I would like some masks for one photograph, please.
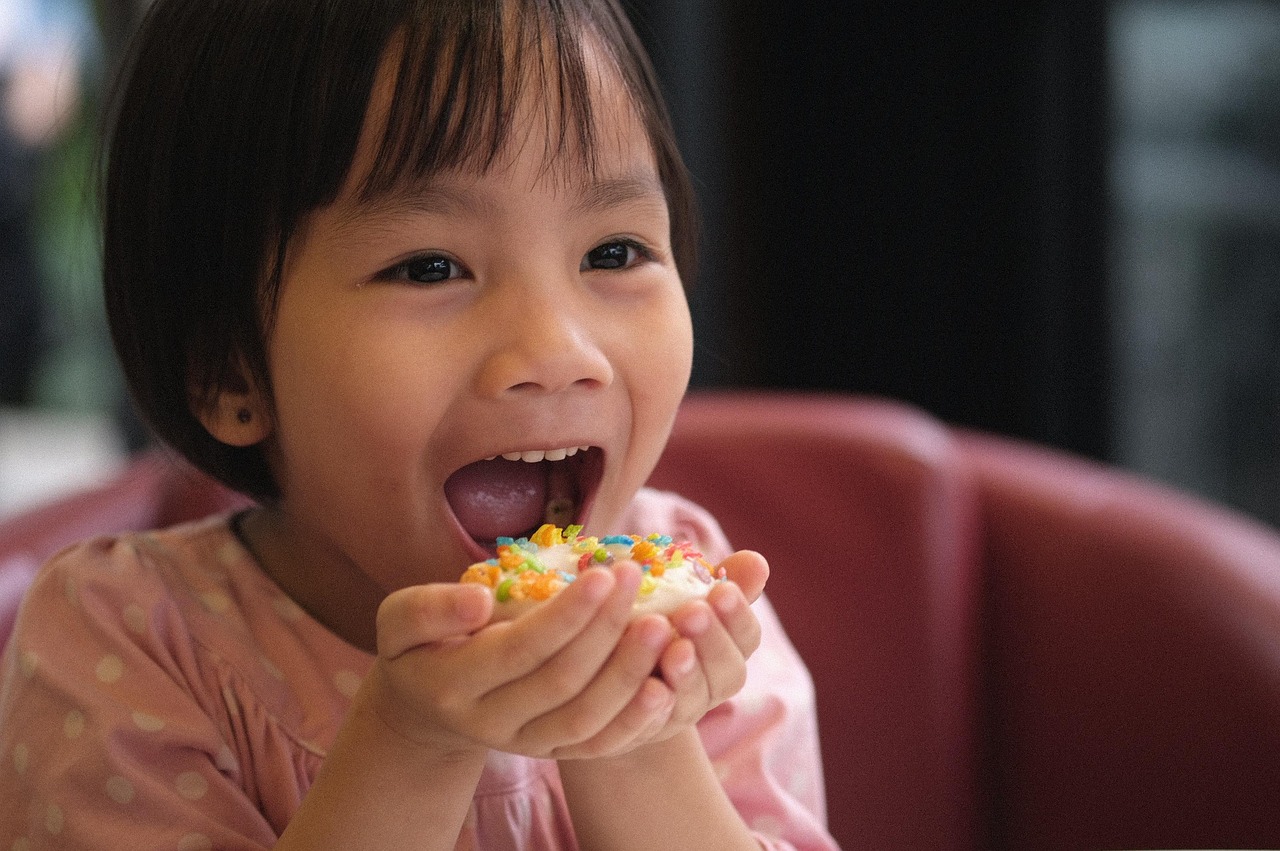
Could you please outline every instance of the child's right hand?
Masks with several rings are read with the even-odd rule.
[[[375,712],[380,721],[409,743],[449,756],[488,748],[535,757],[562,759],[624,752],[662,728],[675,705],[674,693],[654,672],[672,636],[668,621],[657,616],[632,620],[631,607],[642,574],[633,562],[621,562],[611,568],[591,568],[556,598],[517,619],[484,627],[493,609],[489,590],[475,585],[435,584],[407,588],[387,596],[377,614],[378,658],[357,699],[357,706]]]

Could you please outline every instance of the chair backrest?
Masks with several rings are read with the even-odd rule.
[[[759,550],[771,561],[771,576],[766,592],[815,679],[831,832],[847,848],[973,848],[976,841],[974,769],[974,676],[976,585],[972,494],[944,427],[918,410],[884,401],[823,396],[692,394],[680,412],[669,446],[650,483],[688,496],[714,513],[735,546]]]
[[[1275,529],[1111,468],[987,435],[966,435],[957,440],[980,488],[985,532],[984,703],[990,848],[1280,848],[1280,536]]]

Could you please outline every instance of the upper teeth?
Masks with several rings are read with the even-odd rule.
[[[580,451],[587,451],[590,446],[574,446],[565,448],[546,450],[531,450],[502,453],[501,457],[510,461],[522,461],[530,463],[535,463],[543,461],[558,461],[576,454]],[[500,456],[494,455],[485,460],[493,460]]]

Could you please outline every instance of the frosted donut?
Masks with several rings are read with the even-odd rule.
[[[495,597],[494,621],[513,619],[538,603],[550,599],[574,581],[581,570],[627,558],[638,563],[644,574],[631,611],[634,616],[650,613],[670,614],[687,601],[706,597],[714,585],[725,580],[723,568],[714,568],[689,542],[675,542],[671,537],[658,534],[597,537],[581,535],[581,526],[559,527],[546,523],[527,539],[498,538],[497,557],[469,566],[459,582],[480,584],[492,589]]]

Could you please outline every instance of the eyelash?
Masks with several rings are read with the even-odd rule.
[[[655,258],[654,252],[641,242],[628,238],[616,238],[601,243],[593,248],[584,255],[581,270],[586,271],[604,271],[625,270],[631,268],[640,263],[652,262]],[[613,246],[622,246],[627,250],[628,260],[621,266],[593,269],[587,265],[588,261],[592,254]],[[634,251],[634,260],[629,256]]]
[[[379,277],[389,280],[395,280],[427,285],[437,283],[463,276],[463,268],[460,263],[442,254],[430,253],[412,257],[387,269]],[[446,277],[427,281],[419,281],[414,279],[411,274],[411,269],[417,264],[428,264],[426,263],[447,265],[448,271]]]
[[[624,271],[641,263],[652,262],[655,258],[654,252],[641,242],[628,238],[619,238],[603,242],[593,248],[584,255],[579,271]],[[398,280],[427,285],[451,280],[464,275],[465,270],[460,263],[442,254],[429,253],[412,257],[385,270],[379,277],[386,280]],[[626,259],[621,266],[594,268],[589,265],[591,255],[606,248],[610,248],[621,245],[626,251]],[[410,270],[417,264],[431,264],[437,267],[427,274],[439,274],[441,266],[448,266],[443,277],[425,281],[416,281]]]

